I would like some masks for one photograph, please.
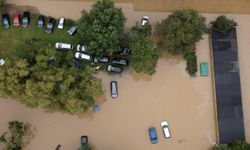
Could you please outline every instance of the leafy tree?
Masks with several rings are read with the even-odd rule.
[[[124,28],[125,18],[121,9],[122,8],[117,8],[114,6],[114,2],[110,0],[101,0],[103,1],[98,1],[93,5],[91,10],[88,12],[84,11],[82,12],[82,16],[79,21],[79,26],[78,30],[80,35],[81,42],[85,44],[87,47],[87,51],[92,54],[99,55],[108,54],[106,53],[114,52],[119,50],[119,38],[120,36],[123,32]]]
[[[5,5],[5,1],[7,0],[0,0],[0,14],[3,10]]]
[[[7,138],[4,137],[7,135],[7,132],[2,135],[1,138],[0,137],[2,143],[6,145],[4,145],[4,150],[21,150],[22,148],[23,140],[22,142],[23,137],[26,133],[27,131],[27,127],[22,122],[16,121],[12,121],[8,123],[8,125],[9,133],[8,131],[9,137]]]
[[[205,23],[205,18],[202,16],[196,11],[191,9],[186,9],[188,10],[179,10],[175,11],[167,18],[161,21],[156,27],[156,32],[155,32],[159,37],[159,45],[162,49],[167,50],[172,54],[176,55],[179,54],[185,55],[187,51],[188,52],[192,52],[195,47],[195,44],[202,39],[203,34],[207,31],[207,29]]]
[[[216,17],[218,18],[214,21],[210,23],[212,25],[210,29],[217,32],[222,32],[220,33],[226,32],[231,30],[237,26],[237,24],[233,19],[229,19],[225,16],[223,15],[218,17]]]
[[[189,74],[189,75],[194,76],[195,76],[195,75],[197,71],[197,61],[196,54],[193,52],[187,52],[184,57],[186,60],[186,65],[187,63],[186,68],[186,69]]]
[[[142,73],[150,75],[153,75],[155,72],[156,65],[160,55],[159,52],[159,51],[149,37],[144,35],[145,34],[136,34],[133,38],[130,48],[132,49],[132,66],[135,70],[138,73]]]
[[[235,143],[227,145],[220,145],[216,147],[215,146],[215,150],[250,150],[250,144],[246,143],[248,142],[242,141],[236,141]]]
[[[91,150],[92,149],[88,143],[87,145],[81,146],[81,149],[79,150]]]
[[[5,137],[7,133],[3,133],[0,137],[0,146],[2,143],[6,143],[7,141]]]
[[[65,111],[71,114],[79,114],[85,111],[94,104],[94,98],[102,94],[102,88],[100,79],[92,76],[92,69],[87,65],[83,68],[81,70],[74,67],[72,61],[72,54],[55,51],[51,45],[47,45],[46,48],[38,44],[34,53],[34,55],[30,55],[27,60],[26,56],[23,56],[23,58],[9,59],[7,60],[5,65],[0,68],[0,91],[1,96],[15,96],[25,104],[30,107],[36,107],[40,106],[44,108],[54,109],[59,110]]]

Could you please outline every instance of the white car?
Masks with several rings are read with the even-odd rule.
[[[65,50],[72,50],[73,49],[73,45],[71,44],[59,42],[58,41],[55,45],[56,49]]]
[[[75,53],[75,58],[84,60],[91,61],[92,57],[90,55],[78,52]]]
[[[78,44],[77,47],[77,51],[80,52],[85,52],[86,50],[86,46]]]
[[[64,21],[65,19],[61,17],[59,20],[58,27],[58,29],[63,29],[64,27]]]
[[[149,21],[149,17],[147,16],[143,16],[142,19],[141,24],[142,26],[146,25]]]
[[[165,138],[170,138],[171,137],[170,134],[169,127],[167,121],[162,121],[161,124],[163,132]]]

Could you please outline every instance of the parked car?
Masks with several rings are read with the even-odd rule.
[[[45,17],[42,15],[41,14],[38,18],[37,27],[41,29],[44,27],[45,21]]]
[[[147,16],[143,16],[142,19],[141,24],[142,26],[146,25],[149,21],[149,17]]]
[[[3,28],[9,28],[10,26],[10,18],[8,14],[3,14],[2,17]]]
[[[117,66],[109,65],[108,64],[107,71],[110,72],[117,73],[121,73],[122,72],[122,68]]]
[[[25,29],[26,28],[29,26],[30,18],[30,13],[26,11],[23,13],[22,24],[22,25]]]
[[[83,60],[91,61],[92,57],[89,55],[84,53],[76,52],[75,54],[75,58]]]
[[[112,64],[118,65],[127,66],[128,64],[128,60],[120,58],[115,58],[112,60]]]
[[[86,50],[86,46],[78,44],[77,47],[77,51],[81,52],[85,52]]]
[[[111,81],[110,83],[111,97],[113,98],[117,98],[118,96],[118,88],[117,81]]]
[[[63,29],[64,27],[64,23],[65,19],[61,17],[59,20],[58,27],[58,29]]]
[[[167,121],[163,121],[162,120],[161,125],[163,132],[165,138],[170,138],[171,137],[170,134],[168,125]]]
[[[21,24],[20,19],[21,21],[21,16],[18,12],[14,17],[13,26],[15,27],[19,27]]]
[[[119,55],[124,56],[130,55],[131,54],[131,50],[128,48],[123,48],[119,53]]]
[[[73,45],[71,44],[59,42],[58,41],[55,45],[56,49],[65,50],[72,50],[73,49]]]
[[[77,30],[77,26],[73,26],[67,31],[69,35],[73,35],[76,31]]]
[[[5,60],[4,59],[0,59],[0,66],[3,66],[5,64]]]
[[[94,57],[93,62],[96,63],[108,63],[109,62],[109,58],[105,56],[101,57]]]
[[[157,133],[155,128],[154,127],[150,127],[148,131],[149,131],[149,135],[151,143],[152,144],[157,144],[158,142]]]
[[[55,23],[55,19],[53,18],[49,18],[49,20],[47,24],[46,30],[44,31],[48,34],[51,34],[53,31],[53,27]]]

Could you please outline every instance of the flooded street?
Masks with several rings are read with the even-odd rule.
[[[15,120],[26,122],[32,125],[32,129],[34,136],[29,142],[24,150],[54,150],[57,144],[62,144],[62,150],[75,150],[80,147],[80,136],[88,134],[90,143],[96,150],[161,150],[165,149],[176,150],[209,150],[213,147],[209,138],[216,141],[215,115],[212,85],[211,68],[208,77],[200,77],[198,72],[196,78],[190,78],[185,70],[185,63],[181,58],[177,58],[164,54],[158,63],[156,74],[151,77],[140,76],[133,73],[126,73],[121,76],[118,75],[112,76],[102,73],[99,76],[103,78],[103,83],[107,101],[101,105],[101,110],[97,113],[90,114],[83,118],[80,118],[63,113],[49,113],[39,109],[32,109],[28,108],[14,100],[0,100],[0,133],[4,132],[7,128],[8,121]],[[250,90],[250,62],[248,57],[250,46],[249,38],[250,28],[250,15],[230,15],[239,24],[238,33],[239,59],[240,63],[243,99],[247,139],[250,140],[250,95],[246,92]],[[7,0],[7,2],[22,5],[30,5],[36,7],[42,14],[58,17],[62,16],[75,19],[80,17],[82,9],[89,9],[92,3],[74,2],[68,2],[37,0]],[[127,26],[132,26],[144,15],[149,15],[152,25],[166,17],[170,13],[142,12],[134,11],[132,4],[123,4],[117,4],[117,6],[122,7],[127,19]],[[197,44],[198,63],[207,61],[210,66],[209,38],[206,34],[203,40]],[[118,80],[119,96],[115,101],[110,98],[109,83],[112,80]],[[152,126],[156,127],[159,140],[158,145],[151,145],[148,135],[148,128]],[[171,134],[171,139],[164,139],[159,123],[164,120],[168,120]],[[204,14],[208,22],[215,19],[218,15],[213,14]]]

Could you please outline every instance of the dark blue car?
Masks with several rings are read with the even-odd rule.
[[[157,144],[158,142],[158,140],[156,130],[154,127],[150,127],[152,128],[149,128],[149,135],[151,142],[151,144]]]

